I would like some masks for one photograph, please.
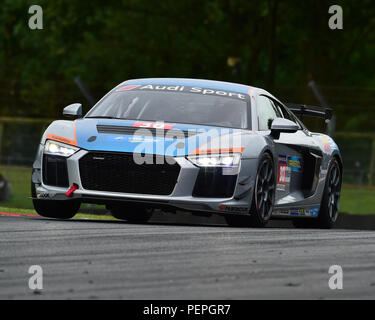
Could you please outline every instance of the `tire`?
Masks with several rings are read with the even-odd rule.
[[[31,183],[31,191],[33,199],[33,203],[35,211],[41,216],[44,217],[59,219],[69,219],[73,218],[78,211],[80,207],[80,201],[74,200],[63,200],[59,201],[53,200],[40,200],[36,199],[35,183]]]
[[[293,222],[294,226],[298,228],[313,228],[328,229],[332,228],[337,219],[339,206],[341,189],[342,179],[342,173],[338,162],[335,158],[331,162],[327,175],[326,181],[320,208],[318,218],[308,218],[294,219]]]
[[[123,220],[134,223],[145,223],[150,220],[153,214],[153,209],[148,208],[141,205],[130,205],[126,206],[120,205],[115,205],[113,206],[109,206],[109,209],[113,217],[117,218],[115,219]]]
[[[228,215],[225,217],[228,225],[234,227],[255,227],[260,228],[265,227],[271,217],[273,209],[275,197],[276,184],[274,165],[271,156],[267,153],[262,156],[262,157],[259,163],[254,187],[254,191],[252,203],[249,215]]]

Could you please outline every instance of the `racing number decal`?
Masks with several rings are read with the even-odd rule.
[[[278,179],[278,184],[282,184],[284,185],[286,184],[287,168],[286,156],[279,156],[279,162]]]
[[[294,172],[302,172],[302,162],[301,158],[294,156],[279,155],[278,164],[278,170],[277,189],[279,190],[286,191],[288,192],[291,179],[291,173]]]
[[[118,91],[126,91],[134,89],[140,86],[138,85],[128,85],[123,87],[122,87],[117,90]]]
[[[166,124],[162,122],[136,122],[132,125],[133,127],[144,128],[161,129],[168,130],[172,129],[175,125],[176,124]]]
[[[278,169],[277,190],[286,191],[287,193],[289,189],[290,177],[291,168],[288,166],[287,157],[286,155],[279,155],[278,168]]]

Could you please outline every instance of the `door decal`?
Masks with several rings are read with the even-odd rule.
[[[290,168],[287,164],[287,158],[285,155],[281,155],[279,156],[278,167],[278,172],[277,189],[285,191],[286,189],[286,185],[290,183]]]
[[[301,163],[301,159],[297,157],[288,156],[288,167],[290,167],[292,171],[299,172],[300,172],[302,168]]]

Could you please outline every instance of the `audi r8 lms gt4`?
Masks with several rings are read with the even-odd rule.
[[[189,211],[195,214],[209,215],[216,214],[223,215],[230,226],[245,227],[264,227],[270,219],[292,219],[295,227],[308,227],[331,228],[336,221],[338,214],[343,168],[339,150],[333,139],[324,134],[310,132],[296,115],[319,116],[329,121],[332,110],[301,105],[286,105],[265,90],[240,84],[206,80],[188,79],[152,78],[125,81],[106,94],[86,115],[82,117],[82,105],[77,103],[67,106],[62,113],[70,119],[54,121],[43,134],[33,166],[31,190],[35,209],[41,216],[62,219],[73,218],[82,203],[104,204],[116,218],[134,222],[144,222],[150,219],[155,209],[171,212]]]

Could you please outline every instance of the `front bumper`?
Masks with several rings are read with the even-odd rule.
[[[85,150],[79,151],[67,159],[67,167],[69,186],[73,184],[77,184],[78,188],[70,198],[65,195],[70,187],[59,187],[46,185],[41,177],[43,176],[43,155],[41,149],[38,157],[41,165],[34,165],[34,170],[33,181],[36,186],[36,196],[38,199],[63,201],[75,199],[81,200],[81,202],[105,204],[118,201],[145,203],[152,207],[173,207],[180,210],[199,211],[222,213],[247,214],[252,200],[252,192],[254,184],[254,179],[257,166],[257,159],[242,159],[233,195],[230,197],[223,198],[199,197],[193,196],[194,188],[200,169],[194,165],[184,157],[176,157],[175,160],[181,168],[174,188],[171,194],[167,195],[159,195],[135,193],[111,192],[106,191],[86,190],[83,186],[81,179],[79,164],[79,160],[89,153]],[[34,173],[39,171],[40,178]]]

